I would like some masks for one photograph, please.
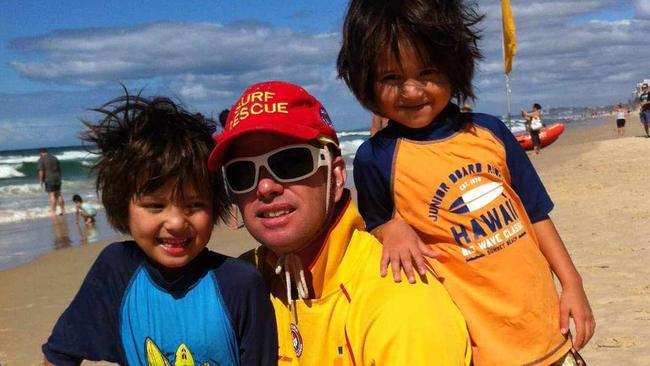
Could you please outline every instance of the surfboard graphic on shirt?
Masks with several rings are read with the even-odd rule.
[[[464,193],[452,203],[449,209],[450,212],[458,214],[462,214],[478,210],[488,205],[503,193],[503,186],[501,182],[490,182],[471,189]]]
[[[172,364],[163,354],[154,341],[149,338],[147,338],[145,342],[146,356],[148,366],[172,366]],[[175,361],[173,366],[194,366],[196,365],[191,352],[185,344],[181,344],[177,349],[175,353]],[[203,366],[210,366],[210,362],[206,362],[200,365]]]

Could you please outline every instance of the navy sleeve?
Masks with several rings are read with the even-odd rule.
[[[82,284],[80,289],[69,306],[58,320],[48,341],[43,345],[42,350],[48,361],[56,365],[78,365],[82,360],[103,361],[125,364],[125,360],[120,340],[119,325],[119,310],[122,296],[137,262],[138,252],[125,243],[114,243],[105,248],[92,266]]]
[[[219,288],[222,294],[239,341],[240,353],[240,362],[241,366],[254,365],[277,365],[277,358],[278,346],[275,316],[268,291],[260,274],[252,265],[241,260],[228,258],[215,271]]]
[[[379,134],[362,144],[356,153],[353,164],[354,181],[357,192],[357,203],[360,212],[366,224],[366,230],[370,231],[388,221],[392,218],[394,210],[394,204],[392,199],[391,186],[392,163],[396,140],[382,138]]]
[[[511,132],[503,122],[492,116],[480,115],[483,118],[477,118],[478,121],[483,120],[492,119],[489,127],[502,142],[506,151],[506,163],[511,176],[511,185],[522,201],[530,220],[534,223],[546,218],[553,208],[553,203],[535,169],[527,155]]]

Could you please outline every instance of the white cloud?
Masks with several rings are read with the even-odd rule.
[[[368,117],[341,81],[336,79],[335,62],[340,42],[340,33],[311,34],[289,29],[279,29],[261,21],[247,20],[226,25],[164,21],[120,28],[82,29],[57,32],[14,40],[11,44],[17,55],[11,65],[24,77],[67,90],[72,86],[76,93],[52,93],[45,106],[31,102],[34,95],[25,95],[17,105],[9,95],[0,95],[0,104],[23,106],[0,110],[0,118],[16,119],[26,109],[44,121],[68,107],[65,116],[57,115],[58,120],[73,120],[83,107],[99,106],[104,98],[117,96],[117,82],[123,82],[134,90],[144,87],[147,94],[169,95],[189,103],[189,108],[213,115],[231,105],[249,83],[278,78],[300,84],[323,101],[338,128],[348,128],[368,125]],[[603,105],[627,100],[635,83],[644,78],[650,78],[650,70],[644,66],[650,55],[643,34],[650,34],[650,1],[585,0],[551,1],[511,0],[517,29],[518,51],[511,76],[513,110],[529,106],[533,102],[555,106]],[[475,80],[478,98],[477,110],[498,114],[503,113],[505,106],[500,7],[500,0],[479,0],[480,11],[487,15],[479,27],[485,31],[479,44],[485,56],[479,67]]]
[[[649,58],[650,53],[639,34],[649,34],[650,26],[646,21],[625,17],[610,17],[603,21],[603,15],[613,12],[612,7],[624,7],[619,1],[544,1],[534,2],[512,1],[517,31],[518,50],[511,75],[511,84],[513,104],[526,107],[533,102],[558,106],[572,106],[610,104],[622,100],[627,101],[631,96],[631,90],[637,81],[650,75],[650,71],[640,66],[640,60]],[[504,79],[502,62],[500,2],[490,0],[485,7],[481,1],[483,12],[488,7],[484,37],[480,44],[486,56],[486,60],[480,65],[476,86],[479,90],[479,105],[503,110],[505,105]]]
[[[316,68],[331,64],[338,47],[336,35],[308,35],[285,29],[275,29],[259,23],[228,26],[205,23],[184,23],[164,21],[129,28],[68,31],[37,37],[19,39],[11,43],[15,49],[27,53],[44,54],[44,60],[28,62],[20,61],[13,62],[12,66],[24,76],[34,80],[73,84],[108,84],[123,81],[164,76],[171,77],[189,73],[208,75],[239,75],[252,72],[273,74],[273,70],[279,68],[305,67]]]
[[[635,0],[634,3],[637,12],[637,16],[641,18],[650,18],[650,0]]]

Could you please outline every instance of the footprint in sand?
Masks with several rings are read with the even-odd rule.
[[[633,337],[620,336],[618,337],[609,337],[597,341],[596,344],[598,348],[629,348],[633,347],[637,345]]]

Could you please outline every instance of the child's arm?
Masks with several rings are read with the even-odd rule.
[[[384,249],[380,265],[380,272],[382,276],[386,275],[388,264],[392,267],[393,277],[396,282],[401,282],[401,266],[411,284],[415,282],[414,267],[422,276],[427,272],[423,255],[435,258],[436,254],[427,247],[420,239],[417,233],[403,219],[394,217],[394,207],[391,189],[391,178],[392,150],[378,142],[375,147],[370,139],[360,146],[355,156],[354,165],[354,179],[358,194],[357,199],[359,210],[366,224],[366,228],[384,244]]]
[[[104,249],[90,269],[79,290],[70,304],[57,321],[46,343],[41,347],[47,362],[57,365],[79,365],[82,360],[103,360],[121,364],[126,364],[119,339],[119,313],[123,292],[129,283],[130,274],[135,270],[134,265],[128,264],[124,255],[118,256],[124,244],[120,243],[110,245]]]
[[[424,256],[432,258],[440,258],[441,254],[434,251],[424,244],[413,228],[401,218],[394,218],[389,221],[375,228],[370,232],[384,245],[380,266],[380,272],[382,277],[386,276],[388,264],[390,264],[395,282],[401,282],[401,270],[403,269],[408,279],[409,283],[415,283],[414,267],[421,277],[426,275],[426,264]]]
[[[577,351],[589,342],[595,331],[595,320],[582,284],[582,280],[574,265],[564,244],[551,219],[547,218],[533,224],[536,235],[539,241],[540,249],[550,265],[552,270],[558,278],[562,287],[562,292],[560,298],[560,309],[561,333],[566,334],[569,328],[569,317],[573,317],[576,333],[573,344]]]

